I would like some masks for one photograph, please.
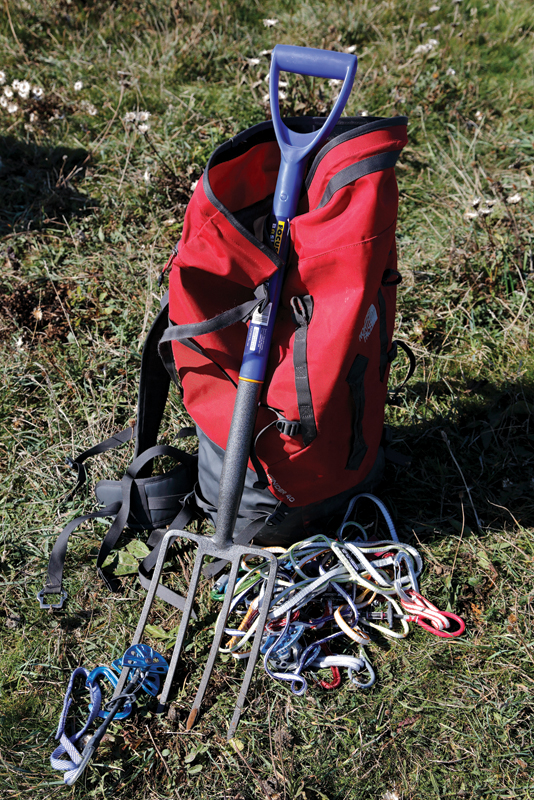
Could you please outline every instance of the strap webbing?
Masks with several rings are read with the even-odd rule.
[[[170,383],[170,377],[165,367],[158,356],[158,343],[168,325],[168,299],[165,295],[162,308],[152,325],[146,338],[142,351],[137,414],[137,437],[134,458],[155,445],[167,400]],[[137,477],[146,477],[150,475],[152,470],[152,464],[149,460]]]
[[[303,446],[308,446],[317,437],[317,430],[309,381],[307,354],[307,341],[308,327],[311,321],[313,313],[313,297],[309,296],[293,297],[290,302],[294,321],[297,326],[295,333],[293,347],[293,356],[296,390],[300,421],[300,432],[303,437]]]
[[[403,381],[395,389],[391,391],[391,396],[385,401],[389,404],[394,404],[400,391],[403,389],[414,373],[416,368],[416,359],[414,354],[410,347],[404,342],[400,340],[394,340],[392,344],[392,351],[394,347],[393,357],[389,359],[392,360],[396,357],[398,346],[404,351],[407,356],[409,361],[409,365],[407,373]]]
[[[316,206],[316,210],[325,206],[336,192],[353,182],[366,175],[373,173],[382,171],[394,167],[400,155],[401,150],[396,151],[391,151],[374,155],[353,164],[341,170],[332,177],[328,183],[321,199],[320,203]]]
[[[69,682],[55,739],[60,741],[59,746],[55,749],[50,758],[52,768],[61,771],[69,771],[74,769],[82,762],[82,757],[76,746],[83,742],[83,738],[98,715],[101,705],[101,690],[97,682],[86,684],[90,691],[90,710],[88,718],[84,726],[78,731],[69,737],[65,732],[68,713],[72,702],[72,693],[74,684],[77,678],[82,678],[85,683],[89,674],[85,668],[79,667],[73,671]]]
[[[262,284],[255,289],[255,297],[210,319],[195,323],[177,325],[170,323],[160,339],[158,348],[162,363],[171,377],[176,381],[176,369],[172,349],[172,342],[180,343],[201,354],[217,366],[232,383],[236,384],[230,376],[204,349],[201,345],[194,341],[195,337],[219,331],[239,322],[244,322],[248,321],[256,309],[265,307],[269,300],[266,286]]]
[[[79,525],[86,520],[114,516],[116,516],[101,545],[96,564],[99,575],[108,587],[113,590],[113,585],[102,569],[102,565],[116,544],[127,523],[131,511],[132,489],[134,483],[145,465],[158,456],[170,456],[191,469],[196,467],[196,457],[168,445],[157,445],[150,448],[134,460],[121,480],[122,496],[121,501],[113,503],[100,510],[78,517],[68,523],[63,529],[55,543],[49,559],[46,583],[42,591],[43,595],[54,594],[61,594],[64,566],[69,537]]]
[[[380,353],[379,374],[381,383],[383,382],[388,364],[389,364],[388,351],[388,345],[389,343],[387,329],[386,306],[385,299],[380,288],[378,292],[379,318]]]
[[[254,537],[261,529],[264,526],[269,515],[267,514],[252,521],[241,531],[234,538],[234,543],[239,544],[246,545],[250,543]],[[224,568],[229,562],[223,559],[220,559],[203,566],[203,574],[207,577],[216,577]]]
[[[150,536],[147,543],[152,550],[145,558],[141,564],[138,571],[138,577],[141,584],[147,591],[151,583],[151,573],[155,566],[161,545],[162,539],[166,532],[164,529],[156,529]],[[170,525],[167,530],[183,530],[194,516],[194,511],[190,502],[192,493],[185,498],[182,509]],[[157,596],[166,602],[183,611],[185,604],[185,598],[167,587],[159,583],[156,592]],[[191,609],[191,615],[195,620],[197,616]]]
[[[64,503],[69,502],[86,482],[87,476],[87,472],[83,462],[89,457],[106,452],[131,440],[136,436],[137,426],[129,427],[87,450],[75,457],[75,459],[67,458],[66,462],[69,467],[77,471],[77,482],[74,487],[62,501]]]

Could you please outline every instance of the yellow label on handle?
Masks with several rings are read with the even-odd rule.
[[[283,235],[285,228],[286,223],[283,221],[279,221],[276,229],[274,241],[274,248],[276,253],[279,253]]]

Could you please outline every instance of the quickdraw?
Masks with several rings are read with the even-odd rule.
[[[392,520],[382,502],[368,494],[354,497],[334,540],[322,534],[296,543],[287,549],[269,548],[277,555],[278,573],[260,648],[265,670],[273,679],[289,683],[293,693],[299,695],[306,691],[308,683],[303,673],[308,670],[331,668],[333,679],[316,681],[325,689],[336,689],[341,683],[340,668],[346,668],[353,683],[361,688],[372,686],[376,677],[364,649],[372,643],[369,631],[373,630],[395,640],[408,636],[410,621],[437,636],[450,638],[462,635],[466,625],[457,615],[440,610],[420,594],[418,580],[423,568],[422,558],[414,547],[399,541]],[[242,574],[236,585],[231,605],[231,614],[242,616],[238,627],[224,629],[230,639],[221,650],[237,659],[248,658],[248,643],[256,632],[259,610],[262,606],[265,577],[263,565],[242,560]],[[384,516],[391,539],[368,542],[365,529],[350,516],[363,496],[373,501]],[[333,654],[328,644],[342,637],[359,645],[359,655]],[[224,599],[226,583],[223,576],[215,586],[211,596],[218,601]],[[366,671],[369,678],[365,681],[355,676]],[[335,630],[324,636],[325,626],[334,626]]]

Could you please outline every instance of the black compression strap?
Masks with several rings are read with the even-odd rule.
[[[244,322],[248,320],[257,308],[263,308],[268,302],[268,297],[266,286],[262,284],[255,291],[255,298],[222,313],[213,318],[196,323],[178,325],[170,324],[165,331],[160,339],[158,348],[162,363],[169,374],[176,382],[176,369],[172,349],[172,342],[178,342],[201,354],[217,366],[232,383],[236,385],[230,376],[193,338],[222,330],[238,322]]]
[[[122,504],[112,525],[108,531],[101,545],[97,559],[96,566],[103,581],[109,586],[109,581],[102,571],[102,565],[109,554],[116,544],[128,520],[131,506],[131,494],[133,482],[138,477],[144,466],[154,458],[160,456],[170,456],[186,466],[190,465],[195,461],[195,457],[168,445],[156,445],[146,451],[136,458],[128,468],[121,481],[122,489]]]
[[[394,340],[392,344],[392,350],[395,346],[395,355],[399,347],[404,351],[407,356],[409,361],[409,365],[407,373],[402,383],[392,390],[391,395],[386,402],[390,404],[394,404],[400,391],[403,389],[414,373],[416,368],[416,359],[414,354],[410,347],[404,342],[400,340]]]
[[[300,421],[300,432],[303,437],[303,445],[307,446],[317,437],[317,430],[309,381],[307,354],[307,341],[308,327],[311,321],[313,312],[313,299],[310,295],[300,297],[292,297],[291,302],[292,316],[297,327],[294,338],[293,349],[293,356],[296,390]]]
[[[388,345],[389,343],[387,330],[386,307],[385,299],[381,290],[379,288],[378,293],[379,317],[380,354],[379,373],[381,383],[383,382],[388,364],[389,364],[390,360],[388,356]]]
[[[62,590],[62,581],[64,565],[68,543],[70,536],[77,527],[87,520],[113,516],[120,510],[120,503],[118,502],[109,505],[105,508],[92,513],[80,516],[68,523],[63,529],[56,541],[49,559],[46,584],[43,588],[43,594],[59,594]]]
[[[365,389],[364,384],[365,374],[369,359],[361,354],[357,354],[346,379],[349,385],[353,400],[354,407],[353,426],[353,436],[350,455],[345,469],[354,470],[358,470],[367,452],[368,448],[363,435],[363,418],[365,410]]]
[[[364,159],[349,166],[339,171],[328,183],[319,204],[316,209],[321,208],[326,205],[335,193],[349,184],[368,174],[382,171],[386,169],[394,167],[401,152],[400,150],[383,153]]]

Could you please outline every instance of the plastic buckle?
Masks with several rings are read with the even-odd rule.
[[[61,609],[64,603],[68,596],[67,592],[65,590],[61,590],[52,592],[46,592],[44,587],[35,595],[39,601],[41,609]],[[56,603],[47,603],[43,600],[46,594],[60,594],[60,601]]]
[[[286,436],[293,437],[300,433],[301,427],[300,422],[283,419],[279,419],[276,423],[276,427],[279,432]]]
[[[266,520],[266,525],[270,527],[281,524],[289,512],[290,510],[281,500],[274,510],[273,513],[268,516]]]

